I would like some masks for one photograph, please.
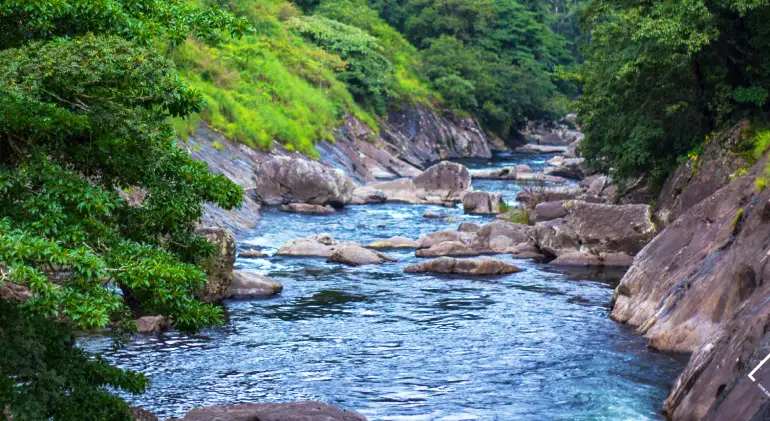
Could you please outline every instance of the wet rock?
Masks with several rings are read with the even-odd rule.
[[[508,248],[514,246],[524,243],[533,242],[530,233],[533,228],[527,225],[519,224],[501,220],[496,220],[480,227],[470,246],[478,251],[501,253],[507,252]]]
[[[142,408],[136,407],[131,407],[130,410],[134,421],[159,421],[158,417],[153,413],[149,411]]]
[[[534,144],[529,144],[516,148],[515,151],[519,153],[563,153],[567,151],[567,146],[538,145]]]
[[[349,204],[353,205],[372,204],[378,204],[385,203],[389,197],[382,190],[369,186],[359,186],[354,189],[353,196]]]
[[[223,228],[201,228],[196,231],[196,234],[206,237],[215,247],[215,254],[200,266],[206,271],[208,278],[207,282],[196,292],[196,296],[204,302],[215,302],[222,299],[232,280],[232,275],[236,252],[233,233],[228,230]]]
[[[462,201],[464,212],[467,214],[495,214],[500,213],[502,202],[502,193],[492,193],[481,191],[472,191],[464,194]]]
[[[181,421],[366,421],[366,418],[354,412],[341,409],[339,407],[320,402],[308,401],[304,402],[253,404],[241,404],[195,408],[188,412]]]
[[[341,242],[334,239],[331,235],[324,233],[303,238],[293,239],[284,244],[276,253],[276,255],[323,257],[329,258],[336,251],[343,246],[348,245],[360,247],[360,244],[355,242]]]
[[[379,240],[369,244],[367,247],[372,248],[416,248],[420,245],[418,242],[409,238],[396,236],[383,240]]]
[[[308,204],[300,203],[292,203],[290,204],[282,205],[280,208],[281,211],[291,213],[309,214],[318,215],[329,215],[335,212],[335,209],[331,206],[327,205],[325,206]]]
[[[457,163],[447,161],[443,161],[427,169],[421,174],[413,178],[412,181],[417,188],[439,196],[444,198],[444,200],[455,199],[459,200],[464,193],[470,189],[471,185],[471,178],[468,169],[464,166]]]
[[[261,274],[248,270],[235,270],[233,273],[233,280],[225,295],[225,298],[247,298],[266,297],[273,296],[283,291],[283,285]]]
[[[266,254],[258,250],[247,250],[240,252],[238,255],[239,258],[256,258],[269,257]]]
[[[433,245],[428,248],[418,249],[415,254],[418,257],[458,256],[472,256],[480,254],[478,251],[459,241],[448,241]]]
[[[352,266],[368,265],[373,264],[380,264],[386,262],[394,262],[395,260],[382,253],[377,252],[373,250],[354,245],[345,245],[337,249],[329,258],[327,262],[340,263]]]
[[[158,333],[163,332],[169,329],[171,325],[170,321],[167,317],[159,315],[147,315],[139,318],[135,320],[137,327],[137,331],[140,333]]]
[[[408,273],[419,273],[424,272],[448,274],[479,275],[497,275],[515,273],[520,271],[519,268],[504,261],[490,258],[472,258],[460,259],[448,257],[439,257],[438,259],[427,261],[412,265],[406,267],[404,271]]]
[[[439,244],[445,242],[460,242],[469,246],[473,242],[475,235],[474,233],[466,232],[461,232],[453,230],[444,230],[421,236],[419,240],[419,248],[428,248],[436,244]]]
[[[327,167],[317,162],[301,158],[291,158],[280,156],[273,156],[256,167],[255,172],[256,179],[255,193],[262,203],[268,204],[301,203],[320,205],[344,206],[351,201],[355,187],[354,183],[347,177],[343,171]]]
[[[564,206],[565,200],[558,201],[540,203],[535,206],[535,218],[537,222],[543,222],[555,219],[566,217],[568,213]]]
[[[464,222],[459,225],[458,230],[459,232],[476,233],[480,227],[478,224],[468,222]]]
[[[436,219],[443,219],[447,217],[447,215],[446,214],[438,213],[431,211],[427,211],[423,214],[423,218]]]

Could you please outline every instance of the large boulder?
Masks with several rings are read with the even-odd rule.
[[[146,315],[148,316],[143,316],[135,320],[137,327],[137,331],[140,333],[159,333],[165,331],[171,327],[171,322],[167,317],[160,315]]]
[[[423,192],[419,191],[412,180],[407,178],[399,179],[369,184],[357,190],[357,196],[367,197],[371,197],[372,192],[379,192],[383,194],[386,201],[404,202],[414,204],[426,202],[422,195]]]
[[[568,213],[568,218],[571,222],[575,232],[580,240],[582,249],[597,254],[604,252],[623,252],[634,255],[653,239],[656,233],[656,227],[652,219],[652,208],[647,205],[613,205],[590,203],[579,201],[570,201],[563,204]]]
[[[396,260],[382,253],[355,245],[344,245],[338,249],[329,257],[328,262],[340,263],[352,266],[379,264],[386,262],[392,262]]]
[[[465,194],[462,199],[463,208],[465,213],[470,214],[497,214],[501,212],[501,207],[503,203],[501,193],[491,193],[483,191],[472,191]]]
[[[605,253],[595,254],[580,252],[569,252],[559,256],[549,263],[553,265],[564,266],[602,267],[627,267],[631,266],[634,258],[623,252],[617,253]]]
[[[424,190],[428,192],[442,197],[446,200],[459,200],[463,194],[471,188],[471,179],[469,171],[464,165],[447,161],[443,161],[430,167],[414,178],[412,180],[416,188]]]
[[[267,297],[279,294],[283,289],[283,285],[265,276],[250,270],[235,270],[233,273],[233,279],[223,298],[244,298]]]
[[[472,179],[516,179],[517,173],[531,173],[535,171],[529,166],[521,163],[520,165],[486,170],[474,170],[470,172]]]
[[[507,252],[509,248],[524,243],[533,243],[530,233],[532,229],[530,226],[501,220],[497,220],[481,226],[477,231],[470,246],[474,249],[484,252],[502,253]]]
[[[593,171],[588,168],[585,164],[585,158],[567,158],[559,165],[549,169],[548,174],[554,176],[581,180],[582,179],[589,175],[593,174]]]
[[[207,261],[202,264],[202,268],[206,271],[209,280],[196,292],[196,296],[204,302],[213,302],[220,301],[224,296],[232,280],[233,268],[236,255],[236,251],[234,237],[233,233],[228,230],[223,228],[209,227],[196,230],[196,234],[206,237],[215,247],[215,253]]]
[[[149,411],[142,408],[136,407],[131,407],[130,410],[134,421],[159,421],[158,417],[153,413]]]
[[[306,401],[307,402],[253,404],[253,403],[195,408],[189,411],[180,421],[366,421],[366,418],[354,412],[348,411],[322,402]]]
[[[480,275],[499,275],[519,272],[520,268],[501,260],[489,258],[472,258],[460,259],[448,257],[440,257],[436,259],[412,265],[406,267],[404,271],[408,273],[418,273],[425,272],[447,274]]]
[[[541,251],[551,256],[558,256],[572,252],[576,252],[580,250],[580,239],[570,221],[564,218],[560,218],[542,223],[536,224],[532,231],[532,236],[535,238],[536,244]]]
[[[522,203],[528,208],[532,209],[539,203],[574,199],[581,195],[582,191],[580,188],[572,186],[564,187],[556,187],[536,189],[526,189],[518,193],[516,197],[516,200]]]
[[[459,242],[470,246],[475,237],[475,233],[469,232],[463,232],[452,230],[443,230],[445,231],[440,231],[421,236],[419,240],[419,248],[428,248],[436,244],[439,244],[445,242]]]
[[[581,156],[579,148],[582,141],[582,139],[579,139],[569,144],[566,151],[564,152],[564,156],[567,158],[580,158]]]
[[[459,241],[446,241],[440,243],[431,245],[430,247],[416,250],[415,256],[419,257],[457,256],[471,256],[480,254],[478,251]]]
[[[317,162],[301,158],[290,158],[279,156],[273,156],[260,164],[255,169],[256,180],[255,193],[262,203],[275,205],[295,202],[320,205],[344,206],[350,202],[355,188],[354,183],[347,177],[343,171],[325,166]]]
[[[535,206],[535,218],[536,222],[543,222],[555,219],[566,217],[568,213],[566,208],[562,205],[568,201],[562,200],[558,201],[540,203]]]
[[[383,191],[372,186],[359,186],[354,189],[353,196],[349,204],[353,205],[372,204],[377,204],[384,203],[388,200],[388,196]]]
[[[306,238],[301,238],[290,240],[283,245],[276,253],[276,255],[295,256],[320,257],[330,258],[340,247],[347,245],[360,246],[360,244],[355,242],[341,242],[336,240],[329,234],[324,233],[310,236]]]
[[[570,143],[567,141],[558,133],[553,132],[541,137],[538,143],[541,145],[546,145],[565,146]]]

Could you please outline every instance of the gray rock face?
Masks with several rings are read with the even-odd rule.
[[[468,169],[464,166],[457,163],[447,161],[443,161],[427,169],[421,174],[413,178],[412,181],[417,189],[421,189],[444,198],[444,200],[459,200],[464,193],[470,189],[471,185],[471,178]]]
[[[290,203],[292,204],[281,205],[280,210],[284,212],[317,215],[329,215],[335,213],[335,209],[331,206],[327,205],[325,206],[308,204],[300,203]]]
[[[569,158],[564,160],[562,164],[551,169],[550,170],[549,175],[580,180],[593,173],[585,164],[585,158]]]
[[[582,139],[573,142],[569,144],[566,151],[564,152],[564,156],[567,158],[580,158],[581,156],[579,150],[580,145],[582,141]]]
[[[588,203],[579,201],[570,201],[563,205],[567,210],[575,231],[580,239],[582,247],[590,250],[597,254],[603,252],[623,252],[633,255],[641,251],[644,246],[652,240],[656,233],[656,227],[652,220],[652,208],[647,205],[612,205]]]
[[[460,232],[476,233],[479,229],[481,227],[477,224],[469,222],[464,222],[459,225],[458,230]]]
[[[631,266],[634,258],[625,253],[602,253],[598,255],[589,253],[579,252],[569,252],[559,256],[549,264],[563,266],[601,267],[627,267]]]
[[[155,414],[147,410],[137,407],[132,407],[130,408],[134,421],[160,421]]]
[[[181,421],[366,421],[366,418],[354,412],[341,409],[335,406],[320,402],[308,401],[307,402],[252,404],[242,404],[196,408],[189,411]]]
[[[579,251],[580,247],[580,240],[571,223],[564,218],[560,218],[542,223],[538,223],[533,230],[533,235],[540,250],[549,255],[554,256],[559,256],[567,253]]]
[[[539,139],[539,144],[544,145],[565,146],[570,143],[564,139],[557,133],[551,133],[543,136]]]
[[[501,260],[489,258],[475,258],[459,259],[448,257],[439,257],[438,259],[427,261],[405,267],[405,272],[412,273],[426,272],[448,274],[479,275],[499,275],[519,272],[520,268]]]
[[[381,190],[370,186],[359,186],[354,189],[353,196],[349,204],[353,205],[372,204],[376,204],[385,203],[389,197]]]
[[[276,253],[276,255],[301,256],[314,257],[322,257],[329,258],[340,248],[347,245],[360,247],[361,245],[355,242],[341,242],[336,240],[330,235],[324,233],[303,238],[295,239],[289,241],[282,246]]]
[[[196,231],[196,234],[206,237],[209,241],[215,245],[216,253],[206,262],[203,265],[208,277],[208,281],[195,295],[204,302],[213,302],[220,301],[223,297],[232,280],[233,267],[235,260],[236,252],[234,239],[234,235],[229,230],[222,228],[201,228]]]
[[[540,145],[534,144],[528,144],[516,148],[515,151],[521,153],[534,153],[532,154],[541,153],[563,153],[567,151],[567,146]]]
[[[136,319],[137,331],[140,333],[159,333],[167,330],[171,326],[171,322],[167,317],[158,315],[148,315]]]
[[[486,170],[475,170],[470,172],[472,179],[516,179],[517,173],[532,173],[534,172],[530,166],[521,163],[520,165],[494,169]]]
[[[329,257],[328,262],[340,263],[352,266],[379,264],[386,262],[392,262],[396,260],[389,257],[382,253],[355,245],[344,245],[338,249]]]
[[[255,193],[262,203],[269,204],[304,203],[318,205],[344,206],[351,201],[355,187],[354,183],[340,170],[333,169],[316,162],[301,158],[290,158],[279,156],[274,156],[257,166],[255,170],[256,182]]]
[[[436,232],[423,236],[418,240],[420,244],[418,248],[427,248],[440,243],[453,241],[462,243],[468,245],[472,242],[475,237],[475,233],[464,232],[460,232],[452,230],[445,230]]]
[[[468,214],[496,214],[501,212],[502,197],[502,193],[490,193],[482,191],[472,191],[464,194],[462,201],[464,212]]]
[[[225,298],[247,298],[266,297],[273,296],[280,293],[283,289],[283,285],[265,276],[249,270],[235,270],[233,273],[233,279],[225,294]]]
[[[379,249],[396,248],[416,248],[420,245],[417,241],[404,237],[396,236],[387,239],[376,241],[366,246],[369,248]]]
[[[508,248],[524,243],[532,243],[533,241],[530,235],[532,227],[526,225],[509,222],[501,220],[496,220],[480,227],[472,241],[471,247],[480,251],[502,253],[506,252]]]
[[[418,257],[458,256],[472,256],[480,254],[478,251],[459,241],[446,241],[438,244],[434,244],[427,248],[418,249],[415,254]]]
[[[537,222],[543,222],[565,217],[567,216],[567,211],[563,205],[568,201],[562,200],[558,201],[540,203],[535,206],[535,214]]]

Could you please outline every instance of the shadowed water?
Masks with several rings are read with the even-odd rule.
[[[179,416],[195,406],[241,402],[270,402],[314,399],[328,402],[363,413],[371,420],[619,420],[659,419],[657,412],[684,361],[648,350],[639,335],[610,320],[608,304],[619,274],[559,270],[524,260],[515,261],[524,271],[507,276],[472,278],[403,273],[404,266],[417,261],[412,251],[388,251],[398,263],[350,268],[311,258],[284,258],[238,259],[238,267],[259,269],[286,286],[282,296],[267,300],[227,302],[228,324],[189,338],[172,332],[156,336],[139,336],[128,346],[114,352],[109,338],[93,336],[80,341],[88,349],[102,352],[118,365],[149,374],[154,382],[148,393],[128,399],[165,417]],[[289,239],[327,231],[340,240],[367,242],[396,235],[417,238],[418,234],[453,228],[462,221],[487,222],[492,218],[463,215],[461,209],[398,204],[349,207],[328,217],[293,215],[266,208],[256,233],[240,242],[240,248],[259,248],[271,254]],[[521,188],[510,182],[488,181],[473,184],[476,189],[500,191],[512,196]],[[447,213],[451,221],[421,218],[427,209]],[[521,157],[502,157],[494,166],[523,162]],[[482,167],[486,162],[469,162],[469,166]]]

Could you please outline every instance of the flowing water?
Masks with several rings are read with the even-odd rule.
[[[147,373],[153,382],[147,394],[128,397],[131,402],[156,412],[161,418],[181,415],[194,406],[243,402],[320,400],[362,413],[372,420],[632,420],[661,419],[657,412],[671,384],[684,365],[681,358],[648,350],[643,339],[626,327],[610,321],[608,304],[620,274],[560,270],[530,261],[515,261],[524,271],[508,276],[472,278],[403,273],[403,267],[416,261],[412,251],[390,251],[397,263],[351,268],[317,259],[276,257],[237,260],[237,267],[258,269],[286,286],[282,295],[273,299],[225,302],[228,324],[188,338],[171,332],[156,336],[139,336],[125,348],[112,351],[110,339],[93,335],[80,341],[86,349],[102,352],[119,366]],[[257,231],[238,243],[239,248],[258,248],[271,254],[288,239],[326,232],[341,240],[368,242],[397,235],[417,238],[419,234],[454,228],[462,221],[485,223],[493,218],[463,215],[461,209],[401,204],[351,206],[331,216],[304,216],[265,209]],[[474,181],[475,190],[501,191],[510,201],[521,187],[509,181]],[[542,166],[542,158],[505,155],[492,162],[496,166],[520,163]],[[424,219],[421,214],[428,210],[447,213],[448,220]],[[488,167],[486,161],[466,161],[470,167]]]

